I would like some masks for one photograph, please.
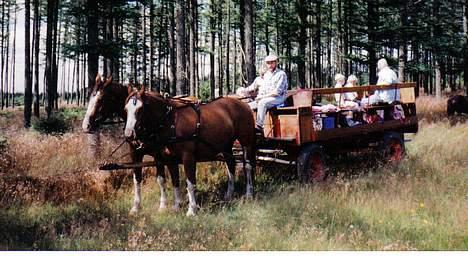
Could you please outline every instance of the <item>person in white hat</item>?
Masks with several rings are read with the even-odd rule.
[[[357,92],[347,92],[345,93],[344,94],[344,107],[353,108],[358,107],[359,105],[356,101],[358,96]],[[358,86],[358,78],[354,75],[350,75],[347,80],[345,87],[354,87]]]
[[[267,67],[267,70],[263,76],[263,80],[260,85],[258,89],[258,93],[254,101],[249,103],[249,105],[253,110],[257,109],[256,130],[257,134],[263,134],[264,120],[268,109],[275,107],[284,103],[287,95],[288,81],[286,73],[282,70],[277,67],[278,63],[278,57],[275,55],[268,55],[264,60]]]
[[[391,103],[394,101],[400,101],[400,94],[399,90],[391,89],[387,90],[376,90],[373,95],[369,96],[369,98],[362,98],[361,104],[365,105],[370,104],[374,104],[378,102],[386,102]],[[390,85],[398,82],[398,78],[396,72],[391,69],[388,65],[387,60],[383,58],[378,61],[377,65],[378,71],[379,69],[377,85]]]
[[[396,83],[398,83],[398,77],[395,71],[390,68],[387,63],[386,59],[383,58],[378,61],[378,69],[379,71],[378,76],[378,80],[377,85],[390,85]],[[385,102],[391,103],[394,101],[398,101],[400,100],[400,96],[399,89],[395,90],[396,89],[390,89],[388,90],[378,90],[377,92],[380,99]]]

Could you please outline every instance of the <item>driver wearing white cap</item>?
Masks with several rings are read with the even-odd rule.
[[[268,69],[265,73],[263,77],[263,81],[259,87],[257,95],[255,101],[249,103],[249,105],[253,110],[257,109],[256,129],[257,133],[263,134],[264,121],[266,114],[267,110],[271,108],[282,104],[285,100],[287,95],[288,83],[287,76],[285,72],[277,67],[278,61],[278,57],[275,55],[268,55],[265,59],[265,63]]]

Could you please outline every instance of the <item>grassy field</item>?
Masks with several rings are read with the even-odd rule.
[[[41,135],[21,128],[21,112],[0,112],[0,186],[2,206],[0,210],[0,250],[278,250],[468,250],[468,124],[465,118],[449,121],[444,117],[445,103],[428,97],[420,97],[417,102],[420,119],[419,134],[407,136],[407,158],[397,167],[374,165],[371,158],[353,155],[337,159],[331,163],[333,174],[325,183],[311,186],[299,185],[294,177],[294,170],[271,165],[258,168],[256,180],[256,195],[253,201],[242,200],[243,176],[236,185],[236,199],[225,203],[221,199],[227,184],[224,164],[199,164],[197,197],[201,208],[197,217],[185,217],[185,210],[178,212],[158,212],[159,192],[152,170],[148,170],[143,187],[142,213],[135,218],[128,215],[132,202],[132,188],[129,173],[104,174],[96,171],[96,163],[86,153],[86,136],[80,133],[78,128],[59,137]],[[121,140],[110,130],[105,132],[102,140],[103,156],[107,155]]]

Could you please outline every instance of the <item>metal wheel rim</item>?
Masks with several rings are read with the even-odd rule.
[[[391,139],[388,146],[389,154],[389,161],[392,162],[392,163],[401,161],[403,159],[404,151],[402,146],[399,140],[395,139]]]

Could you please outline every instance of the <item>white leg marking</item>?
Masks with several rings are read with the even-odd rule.
[[[180,188],[174,188],[174,203],[173,210],[178,211],[180,209],[181,199]]]
[[[253,169],[252,166],[248,160],[245,165],[246,175],[247,176],[246,197],[247,199],[251,199],[253,198],[253,194],[252,169]]]
[[[186,181],[187,183],[187,188],[189,200],[189,205],[188,210],[186,214],[188,216],[192,216],[196,215],[197,207],[195,196],[195,188],[193,184],[187,179]]]
[[[141,208],[141,183],[139,183],[136,179],[135,173],[133,177],[134,181],[134,204],[130,212],[131,215],[137,214]]]
[[[234,174],[233,176],[229,170],[228,171],[228,186],[227,191],[225,195],[225,200],[229,201],[230,200],[231,200],[234,190]]]
[[[166,205],[167,198],[166,193],[166,189],[165,180],[162,176],[158,176],[157,179],[158,185],[159,183],[160,191],[160,202],[159,211],[163,211],[167,208]]]

